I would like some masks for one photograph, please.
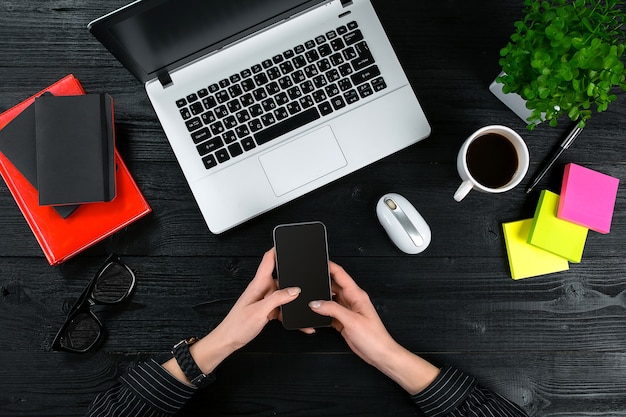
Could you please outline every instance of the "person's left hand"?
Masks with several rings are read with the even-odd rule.
[[[213,332],[219,332],[229,341],[234,351],[242,347],[255,338],[269,321],[279,318],[280,314],[280,306],[294,300],[301,292],[301,288],[295,287],[278,290],[277,284],[272,275],[275,265],[275,251],[273,248],[265,253],[254,277],[228,314]]]
[[[205,374],[212,372],[219,364],[231,354],[253,340],[271,320],[280,318],[280,306],[294,300],[301,292],[301,288],[293,287],[279,290],[276,282],[272,276],[275,265],[275,250],[272,249],[265,253],[254,277],[222,322],[208,334],[189,348],[190,352],[196,363]],[[175,359],[171,359],[162,365],[174,376],[182,381],[189,382],[187,378],[180,368]],[[311,333],[314,329],[303,329],[306,333]]]

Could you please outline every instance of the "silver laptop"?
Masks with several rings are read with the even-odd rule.
[[[213,0],[140,0],[91,22],[88,27],[95,37],[142,82],[207,224],[212,232],[218,234],[419,141],[429,136],[431,129],[369,0]]]

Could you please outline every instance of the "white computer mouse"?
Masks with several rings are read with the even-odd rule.
[[[402,251],[408,254],[418,254],[425,250],[431,242],[431,232],[430,228],[424,219],[415,208],[407,199],[400,195],[395,193],[389,193],[382,196],[377,204],[376,210],[378,219],[394,244]]]

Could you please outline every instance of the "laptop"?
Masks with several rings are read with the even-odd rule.
[[[149,0],[139,0],[89,23],[90,32],[142,83],[210,231],[219,234],[428,137],[431,128],[369,0]]]

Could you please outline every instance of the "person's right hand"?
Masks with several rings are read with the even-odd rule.
[[[387,331],[369,297],[367,293],[358,286],[342,267],[330,261],[329,266],[334,296],[334,301],[313,301],[309,303],[310,308],[319,314],[333,318],[332,327],[339,331],[351,349],[366,362],[374,366],[395,381],[412,395],[419,393],[433,382],[439,373],[439,369],[425,360],[406,349],[395,341]]]
[[[333,281],[332,288],[334,301],[313,301],[308,305],[319,314],[333,318],[332,327],[339,331],[353,351],[366,362],[375,366],[389,351],[395,348],[397,344],[389,334],[381,320],[367,293],[357,285],[341,266],[333,262],[329,262],[330,275]]]

